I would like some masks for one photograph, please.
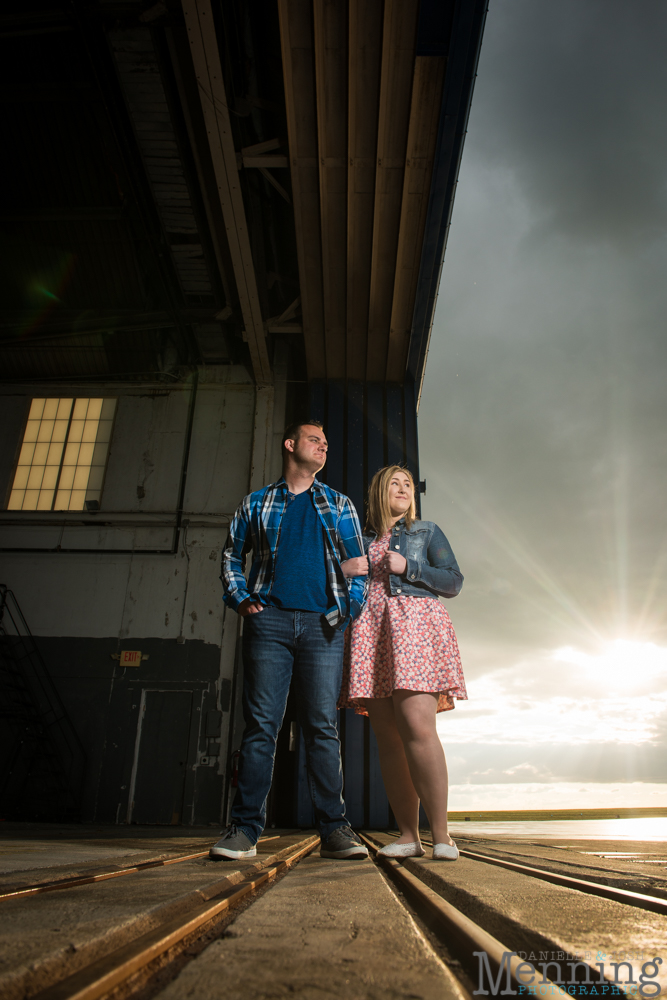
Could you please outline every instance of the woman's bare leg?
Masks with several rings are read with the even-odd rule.
[[[411,778],[402,739],[396,724],[394,702],[390,698],[365,699],[364,704],[369,716],[377,741],[382,774],[387,796],[400,832],[397,843],[419,843],[419,800]]]
[[[444,751],[436,730],[437,694],[404,690],[395,690],[392,697],[395,723],[401,737],[413,786],[423,805],[429,821],[434,843],[454,843],[449,836],[447,822],[448,774]]]

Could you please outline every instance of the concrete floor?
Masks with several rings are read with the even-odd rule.
[[[667,890],[667,844],[647,841],[617,842],[611,841],[601,844],[597,841],[583,840],[576,842],[530,839],[515,839],[511,837],[484,837],[472,838],[459,835],[458,842],[462,848],[499,855],[522,864],[538,863],[543,867],[556,867],[565,874],[584,879],[595,873],[624,876],[636,886],[627,885],[637,891],[650,891],[641,887],[644,883],[661,886]]]
[[[579,956],[594,967],[603,962],[605,978],[613,980],[616,974],[612,964],[627,961],[632,967],[634,980],[638,982],[644,964],[659,956],[664,961],[655,978],[667,993],[667,916],[558,886],[464,857],[444,871],[441,864],[425,859],[407,864],[441,895],[502,942],[529,957],[545,952],[555,956]],[[522,864],[543,866],[581,880],[604,877],[630,891],[651,894],[657,889],[664,899],[667,888],[667,865],[664,841],[590,841],[587,836],[563,841],[510,836],[458,837],[460,848],[495,854]],[[566,957],[557,959],[564,963],[567,979],[571,976]],[[618,973],[624,982],[629,973],[626,968]]]
[[[236,865],[219,864],[205,857],[173,865],[145,870],[94,884],[82,885],[22,898],[0,900],[0,994],[4,1000],[24,1000],[63,975],[75,971],[146,933],[190,904],[193,891],[202,890],[272,854],[278,837],[269,837],[258,846],[258,858]],[[170,828],[51,828],[33,825],[20,830],[3,824],[0,839],[7,863],[16,866],[1,877],[0,892],[54,880],[112,872],[135,864],[208,851],[219,831]],[[285,843],[304,839],[301,832],[286,838]],[[45,867],[44,844],[52,864]],[[36,852],[41,859],[38,866],[31,867]]]
[[[22,882],[49,879],[83,871],[107,861],[122,859],[122,866],[173,855],[206,850],[217,837],[218,828],[205,828],[65,825],[3,822],[0,826],[0,889]],[[33,879],[31,873],[43,868],[53,869],[41,873],[38,879]]]
[[[390,1000],[408,997],[423,1000],[464,1000],[464,995],[448,968],[441,962],[372,861],[329,861],[312,855],[249,908],[230,926],[224,935],[187,966],[159,996],[163,1000],[250,1000],[254,998],[298,996],[304,1000],[369,998],[373,1000]]]
[[[136,853],[136,847],[118,847],[102,846],[72,841],[60,841],[55,844],[49,840],[31,840],[28,847],[22,840],[3,839],[0,848],[0,876],[20,872],[26,869],[51,868],[55,866],[61,867],[78,866],[83,862],[96,861],[101,862],[107,859],[126,857]]]
[[[637,980],[644,962],[661,955],[667,961],[667,917],[595,896],[583,896],[580,892],[526,877],[511,871],[464,858],[443,872],[441,863],[425,860],[419,863],[427,882],[446,899],[511,949],[531,955],[547,952],[555,959],[557,955],[577,955],[594,966],[599,960],[606,963],[605,977],[615,975],[610,962],[630,959]],[[658,977],[664,992],[667,986],[667,967]],[[566,980],[571,976],[565,963]]]
[[[160,995],[164,1000],[231,998],[284,997],[298,992],[304,999],[405,997],[462,1000],[459,987],[373,862],[320,860],[316,853],[303,861],[237,917],[224,933],[188,964]],[[177,915],[192,894],[255,862],[218,864],[203,857],[174,865],[150,869],[105,881],[12,900],[0,900],[0,992],[5,1000],[21,1000],[158,925],[168,915]],[[428,857],[408,863],[428,884],[512,950],[536,956],[543,952],[585,956],[588,963],[605,962],[605,975],[613,977],[611,962],[629,961],[636,981],[644,963],[658,957],[665,959],[658,980],[667,990],[667,917],[552,885],[463,857],[453,865],[434,862]],[[2,823],[0,830],[0,890],[52,880],[116,870],[145,861],[203,852],[217,839],[217,828],[64,827]],[[462,847],[493,850],[522,862],[565,864],[564,872],[582,877],[594,870],[636,878],[638,891],[648,891],[641,879],[667,884],[664,843],[567,839],[562,841],[495,836],[459,839]],[[260,858],[275,852],[280,831],[269,831],[259,848]],[[299,831],[284,841],[294,843],[305,836]]]

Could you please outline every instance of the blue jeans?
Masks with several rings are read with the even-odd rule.
[[[262,611],[245,617],[243,629],[243,707],[245,726],[241,747],[237,790],[230,820],[255,843],[265,826],[266,802],[272,780],[277,739],[283,720],[292,677],[299,721],[304,735],[308,780],[317,825],[323,841],[336,828],[347,825],[342,794],[343,781],[336,713],[336,707],[341,685],[344,635],[329,625],[323,615],[313,612],[291,611],[266,605]]]

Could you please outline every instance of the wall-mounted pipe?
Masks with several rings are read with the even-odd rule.
[[[183,518],[183,512],[189,460],[199,378],[199,371],[196,367],[193,371],[193,379],[189,402],[185,441],[181,466],[179,493],[176,514],[176,523],[172,545],[171,555],[175,554],[178,550],[180,539],[180,535]]]

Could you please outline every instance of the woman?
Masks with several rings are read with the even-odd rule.
[[[401,835],[396,842],[380,850],[385,856],[423,856],[419,832],[419,805],[421,800],[429,820],[434,844],[433,858],[456,860],[459,852],[447,829],[448,773],[443,749],[436,730],[436,713],[454,709],[454,698],[467,699],[457,642],[450,618],[437,596],[454,597],[460,592],[463,579],[447,539],[434,522],[415,520],[414,482],[408,470],[392,465],[377,472],[370,485],[365,543],[368,556],[347,560],[343,565],[345,576],[367,575],[370,562],[371,580],[368,604],[347,632],[345,667],[340,707],[354,707],[359,714],[368,714],[377,740],[384,785]]]

